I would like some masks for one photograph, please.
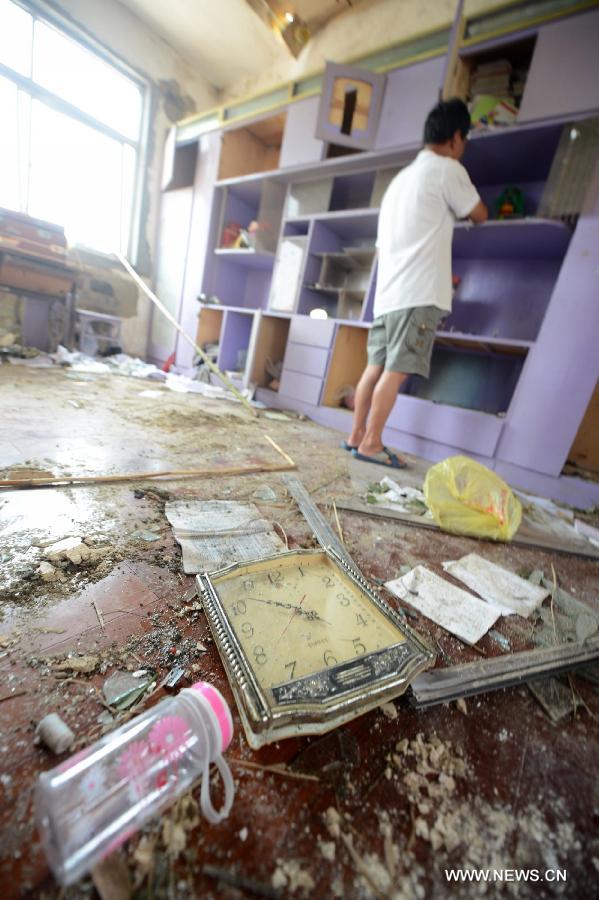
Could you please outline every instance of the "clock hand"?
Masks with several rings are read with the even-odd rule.
[[[304,594],[300,601],[299,606],[295,608],[288,622],[276,643],[275,645],[276,647],[283,637],[290,625],[295,616],[301,609],[302,604],[305,599],[306,595]]]
[[[331,624],[322,618],[315,610],[307,609],[303,609],[298,606],[288,603],[256,597],[249,597],[246,599],[270,605],[274,605],[281,608],[295,610],[309,621],[321,621],[327,624]]]

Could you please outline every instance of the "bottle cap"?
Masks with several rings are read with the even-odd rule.
[[[200,681],[193,684],[191,689],[195,691],[208,705],[211,709],[214,715],[213,720],[218,732],[220,740],[220,751],[224,753],[231,741],[233,734],[233,722],[229,707],[219,690],[212,685],[208,683]]]

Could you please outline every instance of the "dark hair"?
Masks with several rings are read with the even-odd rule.
[[[460,98],[454,98],[439,102],[429,113],[426,120],[424,130],[424,144],[442,144],[450,140],[458,129],[464,139],[470,129],[471,119],[466,105]]]

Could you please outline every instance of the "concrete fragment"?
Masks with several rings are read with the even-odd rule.
[[[61,573],[50,563],[43,560],[37,570],[37,573],[44,582],[55,582],[61,578]]]

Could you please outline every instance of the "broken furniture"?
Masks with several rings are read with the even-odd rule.
[[[563,672],[567,672],[599,659],[599,638],[595,637],[582,642],[570,643],[500,656],[423,673],[412,681],[410,701],[418,708],[435,705],[470,696],[516,685],[537,679],[542,679]]]
[[[68,259],[64,231],[61,227],[18,213],[0,209],[0,290],[23,298],[24,306],[21,324],[21,344],[45,351],[55,351],[59,344],[71,343],[77,270]]]
[[[122,321],[120,317],[77,308],[75,315],[75,331],[77,347],[81,352],[90,356],[103,355],[115,348],[121,349],[121,333]]]

